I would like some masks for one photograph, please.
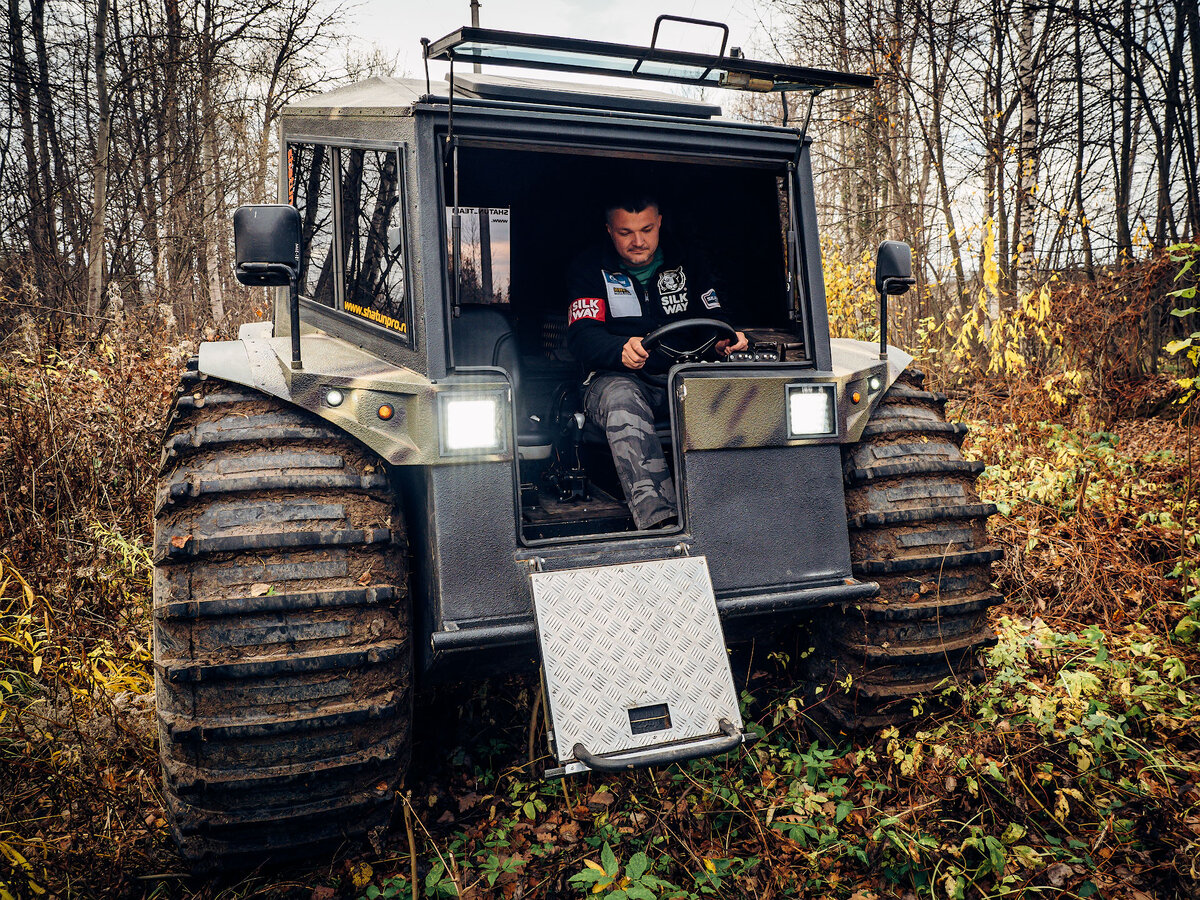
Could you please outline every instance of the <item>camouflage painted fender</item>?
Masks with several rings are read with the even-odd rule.
[[[844,386],[843,396],[858,389],[866,401],[858,405],[846,404],[845,435],[842,442],[851,443],[859,440],[873,412],[878,406],[887,390],[893,385],[913,360],[911,355],[900,349],[888,346],[888,360],[879,360],[878,343],[839,338],[830,340],[833,373]],[[873,388],[869,380],[873,376],[880,378],[882,383]]]
[[[320,332],[303,335],[303,370],[292,370],[285,360],[290,358],[290,339],[271,337],[272,323],[254,323],[241,326],[238,341],[206,342],[199,348],[199,373],[259,390],[321,417],[378,453],[391,465],[436,465],[463,461],[439,455],[437,393],[468,388],[473,392],[501,393],[511,403],[510,384],[500,373],[461,377],[436,384],[417,371],[389,363],[342,339]],[[501,453],[473,456],[475,462],[511,459],[511,440],[505,440]],[[392,409],[390,419],[380,414],[382,406]],[[331,394],[340,395],[340,401],[333,404]]]

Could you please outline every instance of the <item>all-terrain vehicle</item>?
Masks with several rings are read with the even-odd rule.
[[[464,64],[516,65],[801,96],[874,84],[864,76],[749,60],[733,47],[708,55],[660,48],[647,48],[466,27],[425,47],[426,59],[450,60],[448,85],[382,76],[292,104],[283,115],[278,204],[240,208],[235,217],[237,274],[242,283],[275,286],[274,321],[242,325],[237,341],[204,343],[186,373],[168,425],[156,506],[154,644],[161,756],[171,820],[183,854],[198,865],[236,865],[357,835],[387,823],[410,756],[413,684],[438,678],[473,679],[540,664],[549,707],[550,776],[660,764],[729,750],[746,741],[725,647],[806,620],[812,630],[811,682],[843,686],[822,694],[821,710],[844,728],[872,727],[911,716],[911,701],[971,672],[973,653],[990,640],[985,611],[993,602],[986,516],[972,485],[981,467],[959,453],[965,428],[944,418],[945,397],[925,391],[907,353],[887,346],[885,305],[879,344],[829,339],[806,122],[798,129],[725,120],[718,106],[670,93],[465,72]],[[656,186],[673,240],[699,250],[724,277],[726,303],[751,343],[721,362],[672,333],[653,336],[677,354],[667,379],[671,411],[660,432],[678,491],[677,525],[639,532],[620,493],[608,448],[579,411],[581,371],[565,350],[567,262],[602,234],[604,192],[631,179]],[[908,247],[885,241],[876,263],[881,305],[912,284]]]

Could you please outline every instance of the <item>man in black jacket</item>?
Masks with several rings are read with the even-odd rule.
[[[606,210],[608,241],[586,252],[573,262],[568,274],[569,306],[567,340],[569,349],[588,374],[585,381],[584,410],[589,419],[604,430],[625,495],[639,530],[668,527],[677,522],[676,494],[654,426],[656,414],[666,415],[666,389],[640,376],[667,373],[671,362],[660,352],[647,353],[641,339],[657,327],[679,319],[710,318],[730,322],[710,275],[701,263],[660,244],[662,218],[658,202],[652,195],[632,193],[614,200]],[[721,356],[748,346],[744,334],[738,331],[738,341],[722,340],[715,345]]]

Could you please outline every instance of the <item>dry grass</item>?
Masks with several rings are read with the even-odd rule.
[[[0,689],[5,714],[0,726],[0,793],[5,799],[0,845],[11,889],[23,894],[38,884],[115,895],[134,892],[129,873],[155,868],[151,860],[164,857],[164,833],[155,757],[150,632],[149,511],[163,417],[176,375],[174,361],[166,354],[135,349],[153,342],[106,343],[96,351],[56,352],[40,347],[33,327],[0,360],[0,492],[5,498],[0,525]]]

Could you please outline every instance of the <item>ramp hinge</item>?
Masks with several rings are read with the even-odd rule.
[[[532,573],[539,573],[543,571],[545,559],[539,556],[535,556],[524,561]]]
[[[676,544],[673,549],[676,554],[682,557],[690,557],[690,545],[684,542],[681,542]]]

